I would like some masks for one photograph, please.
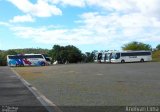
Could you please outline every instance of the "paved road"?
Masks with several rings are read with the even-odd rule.
[[[47,112],[46,108],[43,106],[42,105],[36,98],[27,88],[17,77],[11,70],[9,67],[0,67],[0,112],[11,112],[8,110],[9,111],[4,111],[8,108],[13,109],[18,111],[13,111],[16,112]]]
[[[26,78],[27,82],[28,81],[39,90],[48,98],[52,101],[59,106],[111,106],[142,105],[160,105],[160,63],[156,63],[150,62],[152,63],[137,63],[115,64],[82,64],[64,65],[60,65],[47,67],[39,68],[41,67],[27,68],[16,68],[17,71],[22,69],[24,75],[28,75],[27,73],[35,74],[34,79],[30,78]],[[42,73],[42,76],[37,74]],[[25,74],[23,69],[27,72]]]

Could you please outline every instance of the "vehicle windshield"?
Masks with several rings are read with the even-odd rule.
[[[111,59],[119,59],[120,57],[120,53],[112,53]]]
[[[110,54],[112,53],[106,53],[102,55],[102,60],[109,60]]]
[[[17,56],[8,56],[9,59],[19,59],[21,57]]]
[[[42,54],[45,58],[50,57],[46,54]]]
[[[102,53],[99,53],[98,56],[98,60],[101,60],[102,58]]]
[[[110,58],[111,53],[107,53],[106,58],[106,60],[109,60]]]
[[[96,53],[94,57],[94,60],[97,60],[98,58],[98,53]]]
[[[106,58],[106,53],[102,55],[102,60],[105,60]]]
[[[44,58],[47,60],[45,61],[51,62],[51,59],[48,57]]]

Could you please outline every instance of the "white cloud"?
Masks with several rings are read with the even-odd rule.
[[[79,20],[75,20],[79,26],[75,28],[69,29],[66,25],[65,29],[60,27],[58,28],[38,27],[40,28],[28,27],[22,27],[24,26],[10,28],[15,32],[15,34],[22,38],[32,39],[36,42],[40,43],[53,44],[60,44],[62,45],[67,44],[71,44],[75,45],[80,44],[102,44],[111,46],[115,48],[127,42],[133,41],[152,42],[156,42],[160,41],[160,18],[159,20],[160,14],[160,9],[158,5],[160,2],[159,0],[101,0],[40,0],[35,4],[33,4],[27,0],[24,0],[23,3],[27,7],[21,5],[21,1],[13,0],[12,4],[13,3],[21,10],[25,13],[33,15],[39,17],[48,17],[53,15],[60,15],[62,11],[54,11],[54,7],[56,10],[56,4],[65,5],[81,7],[93,6],[98,7],[102,7],[96,12],[87,12],[81,15]],[[54,12],[58,12],[57,14]]]
[[[160,12],[159,14],[160,10],[160,6],[159,8],[160,1],[158,0],[138,0],[136,1],[137,9],[138,7],[142,14],[144,14],[150,16],[156,17],[160,17]]]
[[[146,33],[145,30],[143,33],[142,31],[146,29],[154,29],[152,30],[153,32],[155,28],[156,29],[160,28],[160,21],[157,20],[157,19],[150,17],[152,18],[149,18],[140,14],[141,13],[133,13],[126,15],[120,15],[116,13],[113,13],[110,15],[105,16],[103,15],[92,13],[86,13],[82,15],[82,20],[84,20],[86,27],[93,28],[97,30],[97,32],[100,28],[104,30],[111,29],[117,31],[114,33],[118,34],[120,32],[128,32],[130,29],[130,32],[134,32],[129,36],[134,36],[140,34],[138,35],[142,35]],[[124,36],[126,35],[121,35]]]
[[[126,15],[119,15],[118,13],[114,13],[107,15],[101,15],[100,13],[96,12],[91,12],[89,13],[85,13],[80,16],[81,17],[79,21],[78,20],[79,27],[71,29],[66,29],[59,27],[41,27],[37,28],[29,27],[13,27],[11,28],[15,33],[18,36],[22,38],[30,39],[38,43],[49,44],[56,44],[65,45],[69,44],[78,45],[98,44],[110,47],[115,49],[120,47],[122,45],[127,42],[133,41],[150,42],[156,42],[160,40],[160,30],[159,32],[160,25],[160,21],[154,18],[147,18],[146,16],[142,15],[139,13],[133,13]]]
[[[139,12],[142,14],[144,14],[150,16],[154,16],[159,17],[160,13],[159,15],[160,7],[159,8],[160,1],[158,0],[36,0],[38,1],[34,4],[30,2],[27,0],[19,1],[21,0],[8,0],[12,3],[18,8],[25,13],[29,13],[39,17],[48,17],[54,15],[61,15],[62,13],[62,11],[58,8],[56,6],[57,4],[64,5],[74,6],[78,7],[93,6],[100,7],[106,10],[112,11],[116,11],[124,13]]]
[[[28,0],[22,0],[24,1],[16,0],[8,0],[23,12],[27,14],[30,14],[34,16],[41,17],[49,17],[53,15],[62,15],[62,11],[55,5],[66,5],[80,7],[91,6],[104,8],[102,9],[115,12],[126,13],[124,14],[131,13],[141,13],[142,15],[146,15],[150,17],[150,16],[159,18],[160,16],[160,12],[159,14],[160,8],[159,6],[160,2],[159,0],[37,0],[35,4],[32,3]]]
[[[91,39],[89,35],[92,33],[92,32],[84,30],[85,29],[71,29],[73,30],[65,29],[52,29],[44,27],[39,28],[25,27],[14,27],[10,28],[15,32],[15,34],[19,36],[20,37],[28,39],[31,39],[35,41],[35,42],[48,44],[52,44],[54,43],[63,45],[66,44],[74,44],[72,45],[81,44],[90,44],[95,42],[94,39],[94,37]]]
[[[39,17],[49,17],[53,15],[61,15],[62,13],[62,11],[60,9],[53,5],[50,5],[46,2],[42,0],[38,0],[37,4],[35,4],[31,12],[31,14],[35,15]]]
[[[92,5],[96,6],[95,5],[103,8],[109,10],[119,10],[117,11],[131,10],[132,9],[132,5],[130,4],[132,0],[120,0],[122,1],[118,0],[86,0],[86,2],[87,4],[92,6]]]
[[[160,6],[159,8],[160,1],[158,0],[86,0],[86,3],[89,5],[94,6],[92,5],[102,7],[103,9],[113,11],[125,13],[133,13],[138,12],[144,15],[156,17],[160,17]]]
[[[85,4],[85,0],[48,0],[52,3],[55,4],[66,5],[78,7],[83,7],[87,4]]]
[[[25,15],[21,16],[16,16],[11,20],[9,21],[14,23],[19,22],[34,22],[35,21],[32,16],[28,15]]]
[[[62,11],[54,5],[50,5],[46,0],[37,0],[37,2],[38,3],[34,4],[30,2],[28,1],[30,0],[20,0],[22,1],[18,0],[8,0],[13,4],[19,9],[23,12],[27,14],[29,14],[33,16],[42,17],[49,17],[53,15],[62,15]]]
[[[7,22],[1,22],[0,20],[0,25],[3,26],[10,27],[11,25]]]

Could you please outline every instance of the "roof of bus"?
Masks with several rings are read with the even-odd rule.
[[[22,54],[25,55],[43,55],[41,54]]]
[[[109,53],[116,52],[120,52],[118,51],[106,51],[102,52],[96,52],[96,54],[103,53]]]
[[[18,54],[16,55],[6,55],[9,56],[17,56],[30,55],[43,55],[41,54]]]
[[[96,54],[101,54],[99,53],[104,54],[109,53],[107,54],[112,53],[124,53],[137,52],[152,52],[148,50],[131,50],[119,51],[114,50],[114,51],[101,52],[97,52]]]
[[[149,51],[143,50],[136,50],[138,51],[134,50],[135,51],[131,50],[125,50],[127,51],[123,51],[111,52],[114,53],[124,53],[137,52],[152,52],[148,50]]]

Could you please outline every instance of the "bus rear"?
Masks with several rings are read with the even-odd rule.
[[[23,62],[21,57],[16,55],[7,55],[7,65],[10,66],[24,66]]]

